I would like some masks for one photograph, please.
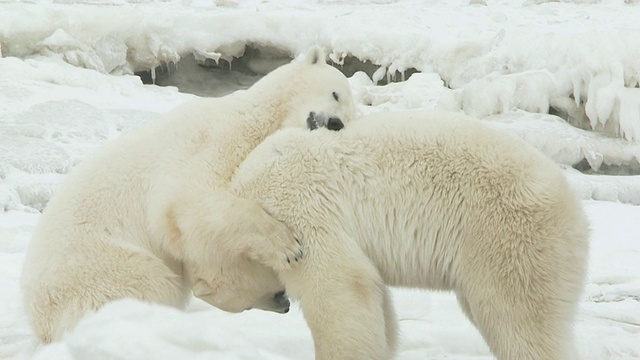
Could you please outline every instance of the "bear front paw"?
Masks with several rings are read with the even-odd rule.
[[[302,258],[303,254],[303,252],[301,244],[299,240],[297,239],[295,239],[295,240],[297,244],[297,249],[295,250],[295,254],[293,254],[293,257],[289,256],[287,256],[287,262],[290,263],[293,261],[298,261]]]
[[[277,271],[282,271],[287,270],[294,266],[302,259],[303,255],[303,251],[301,243],[299,240],[294,238],[295,242],[288,242],[288,244],[280,244],[280,250],[275,253],[280,252],[281,255],[271,259],[273,261],[267,261],[267,265],[273,268]]]
[[[286,271],[299,264],[303,256],[303,248],[301,242],[287,226],[280,222],[269,217],[266,221],[261,222],[262,225],[257,227],[254,232],[254,236],[246,238],[251,240],[248,247],[249,253],[249,257],[277,271]]]

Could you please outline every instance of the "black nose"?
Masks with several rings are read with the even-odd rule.
[[[343,122],[338,118],[336,117],[332,117],[328,119],[327,124],[327,129],[336,131],[341,130],[344,126]]]

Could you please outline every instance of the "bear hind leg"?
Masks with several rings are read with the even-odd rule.
[[[573,359],[576,355],[573,347],[572,322],[576,305],[561,299],[554,299],[547,297],[536,297],[530,298],[525,295],[514,296],[513,290],[507,292],[493,291],[485,291],[486,297],[463,296],[458,293],[459,302],[463,310],[481,334],[498,360],[532,360],[541,359],[558,360]]]
[[[60,340],[65,333],[73,329],[86,313],[97,310],[109,302],[125,298],[135,298],[141,300],[180,308],[185,306],[189,298],[189,289],[184,285],[181,277],[176,274],[159,259],[154,256],[135,249],[126,249],[119,246],[100,247],[101,253],[89,252],[83,255],[85,261],[80,263],[85,264],[88,256],[92,261],[89,266],[83,265],[80,269],[70,268],[66,269],[66,276],[55,278],[44,286],[31,292],[25,304],[32,328],[39,339],[44,343]],[[68,263],[74,263],[73,258]]]

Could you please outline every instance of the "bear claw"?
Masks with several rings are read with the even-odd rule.
[[[293,257],[294,258],[287,257],[287,263],[289,263],[289,265],[292,261],[292,258],[295,262],[299,262],[303,256],[303,252],[301,249],[297,251]]]
[[[286,261],[288,265],[292,265],[294,262],[295,261],[297,263],[301,260],[303,256],[303,252],[302,249],[298,249],[294,254],[287,256],[286,257]]]
[[[303,256],[303,251],[301,241],[295,237],[279,236],[272,236],[273,239],[281,240],[288,239],[283,242],[285,243],[273,244],[279,246],[270,250],[265,249],[262,253],[267,254],[274,251],[278,252],[285,256],[283,257],[269,258],[269,256],[261,256],[261,261],[266,265],[278,271],[286,271],[298,265]],[[291,239],[295,240],[295,243],[291,242]]]

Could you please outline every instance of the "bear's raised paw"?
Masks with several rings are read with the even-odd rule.
[[[303,256],[303,248],[300,240],[296,238],[291,230],[286,226],[280,222],[270,217],[265,217],[258,227],[260,231],[255,231],[254,235],[248,245],[248,250],[247,255],[252,259],[260,263],[277,271],[286,271],[296,266],[301,260]]]
[[[262,261],[265,265],[270,267],[277,271],[284,271],[296,266],[301,261],[304,252],[300,241],[294,237],[294,242],[288,241],[288,237],[277,237],[269,239],[270,241],[274,241],[272,253],[276,256],[265,256]]]

